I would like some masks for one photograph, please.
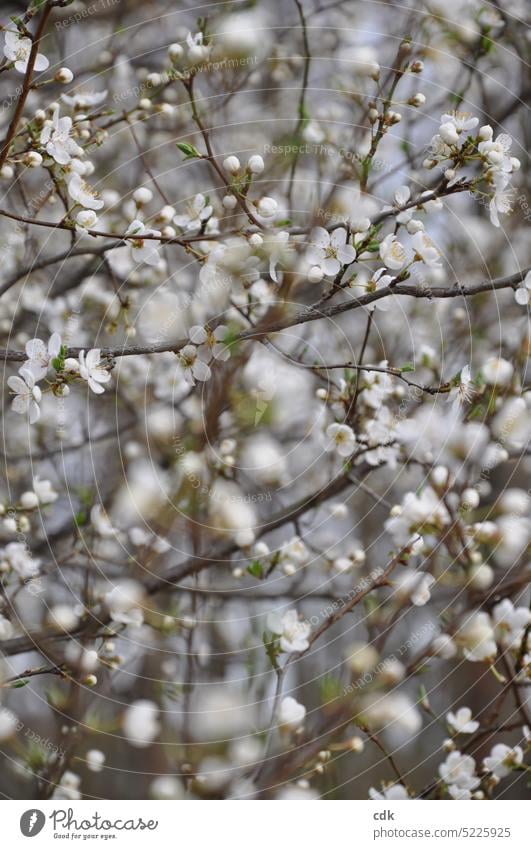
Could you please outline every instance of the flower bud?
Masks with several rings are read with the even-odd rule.
[[[68,84],[72,82],[74,78],[73,72],[69,68],[63,67],[57,70],[54,77],[55,81],[64,84]]]
[[[153,193],[149,189],[144,187],[140,187],[133,192],[133,199],[137,206],[142,206],[147,204],[151,201],[153,197]]]
[[[238,174],[240,170],[241,166],[239,159],[234,155],[229,155],[223,162],[223,169],[228,173],[234,176]]]
[[[249,171],[253,174],[258,175],[262,173],[265,167],[264,161],[261,155],[254,155],[249,158],[247,165]]]

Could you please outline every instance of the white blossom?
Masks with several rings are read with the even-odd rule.
[[[520,746],[511,747],[505,744],[499,744],[495,745],[492,749],[490,755],[484,758],[483,762],[483,766],[485,770],[493,774],[496,778],[501,779],[509,775],[513,769],[521,765],[523,761],[523,752]]]
[[[83,150],[72,137],[73,125],[72,119],[68,116],[59,117],[59,108],[54,111],[52,118],[46,122],[41,132],[40,138],[40,142],[45,148],[47,153],[60,165],[66,165],[71,162],[72,157],[78,157],[83,155]]]
[[[333,423],[327,427],[326,435],[329,441],[326,447],[326,451],[334,451],[342,457],[349,457],[353,452],[356,445],[356,437],[351,427],[343,424]]]
[[[34,577],[38,574],[41,560],[33,558],[32,554],[23,542],[9,542],[0,552],[0,570],[13,569],[19,576],[23,580]]]
[[[486,661],[491,660],[496,656],[497,652],[494,630],[488,614],[484,611],[475,611],[467,615],[455,635],[455,640],[463,649],[465,657],[471,661]]]
[[[306,713],[306,708],[292,697],[287,696],[283,698],[279,705],[278,714],[278,723],[281,727],[292,730],[298,729],[303,723]]]
[[[531,303],[531,271],[529,271],[523,280],[515,291],[514,296],[517,303],[523,306],[529,306]]]
[[[201,361],[207,361],[212,357],[217,360],[224,361],[228,360],[230,356],[230,349],[224,342],[228,332],[228,328],[224,325],[218,325],[214,330],[198,325],[190,327],[189,336],[190,340],[193,344],[198,346],[197,355]]]
[[[189,344],[184,346],[179,353],[179,360],[183,373],[184,378],[190,385],[194,386],[197,381],[203,382],[209,380],[211,376],[211,370],[205,359],[210,359],[210,352],[199,349],[194,345]]]
[[[310,625],[306,622],[300,619],[295,609],[290,609],[281,616],[276,613],[269,614],[267,620],[267,626],[272,633],[280,637],[280,648],[286,652],[304,652],[309,646],[308,638],[311,631]]]
[[[70,196],[76,203],[89,210],[99,210],[104,206],[104,202],[99,197],[97,193],[83,179],[75,170],[70,176],[68,183],[68,192]]]
[[[173,220],[175,224],[186,232],[191,234],[199,232],[204,225],[212,215],[213,211],[213,206],[209,204],[203,194],[198,193],[194,197],[188,207],[186,214],[174,215]]]
[[[449,712],[446,717],[446,721],[456,733],[467,734],[474,733],[479,727],[479,722],[472,720],[472,711],[467,707],[461,707],[455,712]]]
[[[104,391],[102,384],[109,382],[111,378],[109,370],[101,361],[101,353],[100,349],[91,349],[85,355],[85,351],[79,352],[79,373],[82,379],[86,381],[92,391],[96,394],[102,394]]]
[[[39,404],[42,397],[42,393],[40,389],[36,384],[36,379],[33,372],[30,368],[24,366],[19,369],[19,375],[9,377],[7,382],[9,387],[15,394],[12,404],[12,409],[19,414],[23,414],[28,413],[30,424],[34,424],[40,417],[40,411]]]
[[[147,229],[141,220],[134,219],[130,224],[125,232],[125,236],[134,236],[133,240],[128,238],[128,242],[131,246],[131,253],[133,260],[137,263],[153,266],[158,264],[159,260],[159,255],[158,250],[160,243],[159,238],[161,235],[160,231],[148,228]],[[145,239],[148,236],[157,238]]]
[[[4,35],[4,55],[10,62],[14,62],[14,66],[17,71],[22,74],[26,73],[32,47],[32,43],[31,39],[11,30],[5,30]],[[42,54],[37,52],[33,67],[36,72],[40,72],[46,70],[49,66],[49,60]]]
[[[326,276],[336,276],[342,267],[353,262],[356,257],[356,252],[353,246],[348,242],[346,229],[342,227],[336,228],[330,234],[323,227],[316,227],[310,233],[310,247],[307,252],[306,258],[310,265],[320,267]]]
[[[426,573],[418,572],[412,569],[404,569],[399,575],[393,579],[393,584],[398,595],[407,597],[416,606],[424,606],[430,599],[430,588],[435,582],[435,578],[431,575]]]
[[[471,375],[471,370],[469,365],[465,365],[460,372],[457,385],[452,388],[448,397],[448,401],[452,402],[454,409],[459,409],[463,405],[471,401],[476,393],[476,387]]]
[[[373,788],[369,788],[369,795],[371,799],[381,801],[402,801],[410,798],[407,790],[402,783],[394,783],[383,788],[381,792]]]
[[[142,699],[134,702],[126,709],[122,725],[124,733],[130,744],[138,748],[144,748],[150,745],[158,734],[160,729],[159,716],[159,710],[156,704],[150,700]]]
[[[407,253],[403,245],[399,242],[394,234],[388,234],[382,241],[379,248],[380,256],[384,264],[388,269],[400,271],[406,264],[408,260]]]
[[[28,359],[24,365],[24,367],[32,372],[36,381],[38,381],[45,377],[52,360],[58,356],[61,346],[61,339],[58,333],[53,333],[50,338],[47,346],[39,339],[35,338],[27,342],[25,347],[26,355]]]
[[[469,755],[463,754],[457,750],[449,753],[446,759],[439,767],[439,774],[442,779],[447,785],[456,787],[462,790],[474,790],[480,783],[480,779],[476,774],[476,765],[474,759]]]

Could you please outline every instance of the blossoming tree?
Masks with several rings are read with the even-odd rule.
[[[0,608],[2,793],[16,798],[477,799],[524,795],[531,763],[530,460],[529,308],[531,288],[526,107],[530,45],[526,1],[426,0],[381,4],[300,0],[206,5],[203,18],[163,0],[151,4],[36,0],[2,6],[0,169],[0,319],[3,384],[0,522]]]

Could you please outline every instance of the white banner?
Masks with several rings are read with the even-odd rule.
[[[161,849],[189,844],[199,848],[229,844],[232,849],[271,849],[271,845],[324,846],[337,839],[341,846],[364,849],[368,846],[416,849],[456,847],[516,847],[520,849],[529,846],[529,824],[525,822],[526,803],[522,801],[451,801],[393,802],[347,801],[336,802],[332,809],[324,803],[315,802],[219,801],[205,802],[183,801],[110,801],[38,802],[34,805],[26,801],[5,801],[2,806],[2,845],[7,847],[32,845],[37,849],[69,843],[131,847],[155,846]]]

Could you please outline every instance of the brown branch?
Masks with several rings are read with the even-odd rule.
[[[16,107],[0,152],[0,170],[6,162],[10,146],[16,133],[18,125],[22,115],[26,100],[30,90],[34,67],[38,52],[39,45],[50,14],[52,9],[52,0],[46,0],[41,19],[35,34],[32,38],[32,45],[25,74],[21,93],[18,99]]]

